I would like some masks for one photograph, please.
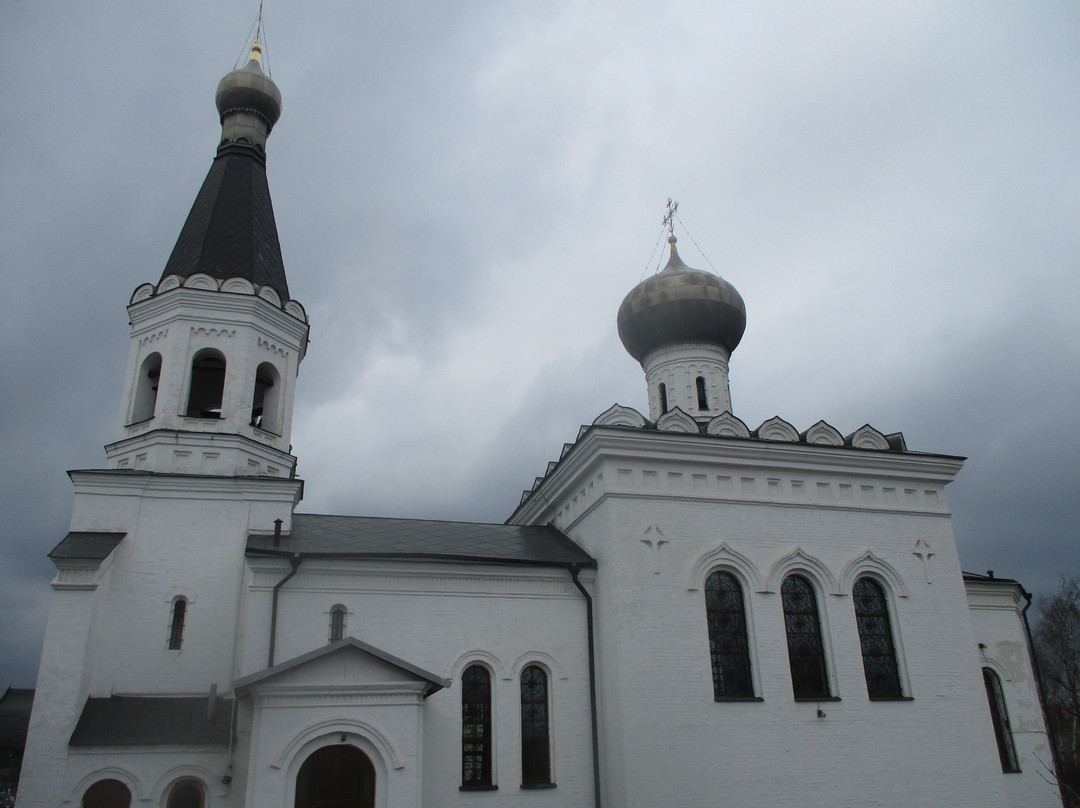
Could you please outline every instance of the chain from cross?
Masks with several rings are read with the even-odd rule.
[[[674,221],[678,206],[678,202],[668,198],[666,207],[667,211],[662,221],[662,225],[667,227],[669,231],[669,235],[673,236]]]

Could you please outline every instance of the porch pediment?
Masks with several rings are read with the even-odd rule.
[[[439,690],[450,686],[451,681],[352,637],[348,637],[235,680],[233,687],[239,694],[275,691],[338,693],[373,693],[413,692],[424,698]]]

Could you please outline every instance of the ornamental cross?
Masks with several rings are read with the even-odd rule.
[[[666,539],[662,538],[663,534],[657,525],[652,525],[643,532],[646,537],[655,530],[657,537],[656,539],[644,538],[640,539],[653,553],[654,570],[654,574],[660,574],[659,563],[659,552],[662,545],[669,543]]]
[[[929,559],[933,557],[935,554],[926,540],[919,537],[915,543],[913,553],[920,561],[922,565],[925,579],[928,584],[932,583],[929,573],[928,565]]]
[[[674,220],[678,207],[678,202],[668,198],[666,208],[666,213],[662,221],[662,225],[667,227],[669,231],[669,235],[673,235]]]

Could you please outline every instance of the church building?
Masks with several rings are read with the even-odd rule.
[[[131,339],[116,441],[107,446],[104,468],[70,471],[75,497],[70,531],[48,555],[57,568],[18,796],[18,808],[259,808],[690,807],[731,805],[1020,807],[1061,805],[1024,618],[1028,595],[1015,580],[962,574],[945,493],[964,459],[907,449],[903,436],[865,426],[845,436],[824,421],[798,427],[776,417],[752,428],[733,413],[727,370],[747,323],[744,300],[728,281],[684,264],[672,233],[667,266],[632,289],[617,310],[618,335],[644,371],[649,412],[614,405],[580,430],[528,489],[503,525],[304,513],[290,437],[298,372],[308,346],[308,314],[289,292],[266,175],[264,147],[281,111],[281,93],[261,67],[257,42],[247,65],[224,76],[215,95],[223,132],[215,157],[159,280],[137,286],[128,303]]]

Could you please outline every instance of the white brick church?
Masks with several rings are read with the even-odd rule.
[[[618,312],[618,334],[646,373],[649,414],[615,405],[582,430],[531,486],[504,525],[306,514],[289,444],[295,387],[309,337],[306,310],[289,295],[265,173],[265,143],[281,109],[277,86],[261,71],[257,45],[249,63],[223,78],[216,95],[223,129],[216,156],[159,282],[140,285],[130,297],[131,344],[117,440],[106,448],[105,468],[70,472],[76,493],[70,531],[49,555],[57,569],[18,798],[19,807],[156,808],[446,808],[484,806],[667,808],[710,806],[1060,806],[1024,621],[1025,591],[1012,580],[962,574],[944,493],[963,459],[908,450],[902,437],[865,426],[846,437],[822,420],[801,430],[776,417],[752,429],[732,413],[727,366],[746,325],[743,299],[726,280],[683,264],[672,236],[670,262],[629,292]]]

